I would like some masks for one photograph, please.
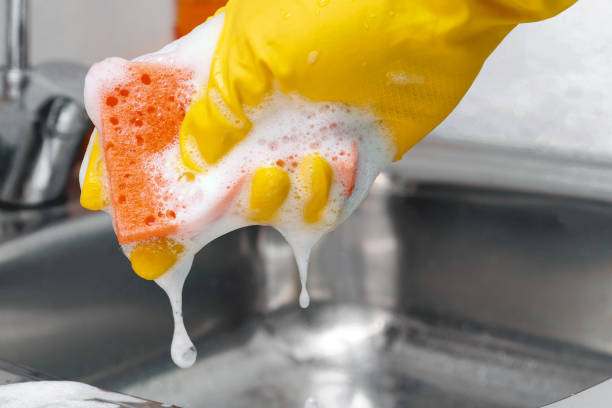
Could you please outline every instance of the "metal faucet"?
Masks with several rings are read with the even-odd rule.
[[[6,0],[6,66],[0,70],[1,81],[0,90],[0,204],[22,207],[39,205],[60,199],[66,191],[75,159],[84,137],[92,127],[84,108],[82,90],[86,69],[78,65],[64,62],[42,64],[32,69],[28,63],[28,39],[29,17],[28,0]]]

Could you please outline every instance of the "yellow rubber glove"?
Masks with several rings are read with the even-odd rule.
[[[276,86],[284,93],[295,92],[314,101],[341,102],[370,109],[389,130],[397,147],[396,160],[441,122],[455,107],[469,88],[488,56],[508,33],[519,23],[540,20],[553,16],[573,4],[577,0],[230,0],[225,9],[225,24],[214,56],[208,88],[202,91],[188,111],[181,130],[181,142],[184,150],[188,140],[194,137],[199,151],[206,163],[215,163],[249,132],[251,125],[245,113],[245,107],[256,107]]]

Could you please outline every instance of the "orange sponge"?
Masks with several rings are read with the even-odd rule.
[[[120,245],[168,235],[178,231],[177,213],[183,208],[168,208],[166,203],[170,187],[150,170],[158,154],[177,142],[180,127],[195,89],[191,82],[193,72],[188,70],[153,62],[125,62],[116,76],[119,80],[100,92],[100,117],[104,156],[107,167],[108,184],[116,232]]]

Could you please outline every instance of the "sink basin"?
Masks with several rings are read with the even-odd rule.
[[[280,235],[270,228],[253,227],[233,232],[208,245],[197,257],[184,291],[184,313],[187,328],[200,352],[195,366],[183,371],[172,364],[169,353],[172,329],[171,311],[165,294],[153,283],[136,278],[119,249],[108,216],[99,213],[61,221],[0,245],[0,359],[33,367],[54,376],[79,381],[159,401],[192,407],[302,407],[310,397],[321,407],[385,408],[390,407],[536,407],[555,401],[612,377],[612,205],[587,199],[517,191],[409,181],[382,174],[361,209],[320,243],[313,253],[308,284],[312,302],[306,311],[298,307],[299,279],[291,251]]]

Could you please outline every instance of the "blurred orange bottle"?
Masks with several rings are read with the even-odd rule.
[[[177,17],[175,33],[177,38],[189,33],[192,29],[204,22],[207,18],[215,13],[218,9],[226,4],[227,0],[176,0],[177,8]]]

